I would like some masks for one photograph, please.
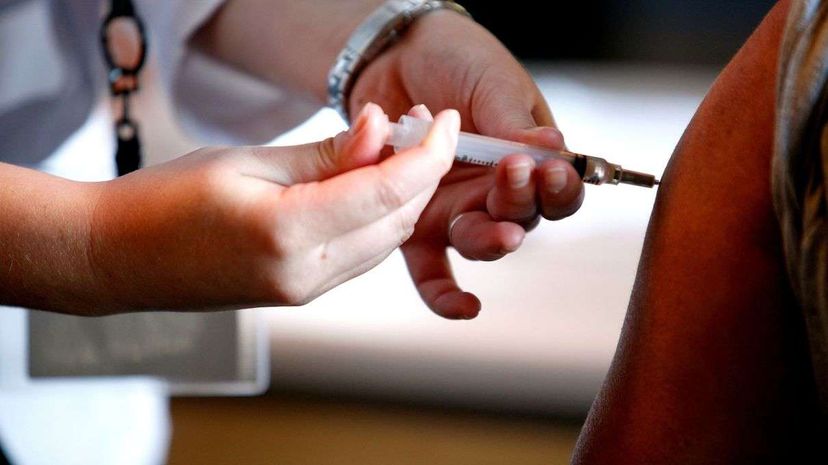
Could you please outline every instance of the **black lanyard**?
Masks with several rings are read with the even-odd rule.
[[[9,460],[4,453],[2,449],[2,447],[0,447],[0,465],[11,465]]]
[[[130,95],[139,89],[138,74],[145,61],[147,45],[145,32],[143,23],[137,13],[131,0],[110,0],[110,11],[104,20],[100,30],[100,37],[104,58],[108,67],[108,78],[111,94],[114,99],[121,98],[122,110],[120,117],[115,122],[115,134],[117,142],[116,161],[118,176],[127,174],[141,167],[141,149],[137,125],[130,117]],[[111,38],[116,26],[126,26],[134,30],[138,56],[133,57],[128,63],[124,60],[118,61],[116,51],[112,49]]]

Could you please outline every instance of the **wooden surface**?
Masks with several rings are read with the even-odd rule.
[[[431,465],[486,464],[566,464],[577,436],[578,425],[554,420],[520,418],[459,411],[428,409],[284,396],[266,396],[255,398],[185,398],[172,400],[173,435],[168,464],[242,464],[246,465],[265,464],[362,464],[427,464]]]

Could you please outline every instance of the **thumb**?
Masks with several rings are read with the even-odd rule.
[[[563,136],[557,128],[549,107],[540,91],[531,79],[504,79],[494,76],[481,83],[476,90],[485,97],[475,99],[471,110],[474,126],[481,134],[555,149],[564,149]],[[498,91],[487,92],[485,88],[494,88]]]
[[[385,144],[389,132],[388,118],[379,106],[369,102],[362,109],[349,130],[340,133],[335,136],[318,142],[288,147],[265,147],[255,151],[257,166],[261,171],[257,176],[266,178],[283,185],[289,185],[323,180],[354,169],[379,162],[381,158],[380,153]]]

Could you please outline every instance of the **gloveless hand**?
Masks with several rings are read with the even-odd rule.
[[[556,128],[549,108],[528,73],[490,33],[476,23],[452,11],[436,11],[419,18],[398,43],[383,53],[361,73],[351,94],[350,107],[352,114],[366,101],[378,102],[393,119],[412,105],[421,103],[434,110],[456,108],[460,112],[463,130],[553,148],[563,148],[563,137]],[[449,244],[467,259],[494,260],[518,249],[527,231],[536,225],[540,215],[551,220],[561,219],[576,212],[583,200],[583,185],[574,169],[567,163],[557,160],[545,162],[538,167],[529,156],[517,154],[504,158],[496,170],[456,165],[444,179],[417,225],[414,236],[402,247],[411,274],[423,299],[436,313],[449,318],[473,318],[480,309],[480,301],[471,294],[462,292],[453,277],[446,253]]]
[[[178,159],[99,185],[96,206],[91,220],[90,263],[101,292],[98,313],[143,309],[234,308],[262,305],[300,305],[343,282],[370,269],[411,236],[416,221],[451,164],[460,122],[456,111],[446,111],[437,116],[435,125],[422,144],[382,160],[379,155],[388,131],[387,118],[377,105],[367,105],[357,118],[351,130],[323,142],[295,147],[206,148]]]

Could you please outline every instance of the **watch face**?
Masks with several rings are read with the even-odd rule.
[[[229,393],[258,390],[266,379],[267,350],[253,319],[256,314],[251,311],[206,313],[144,313],[88,318],[34,311],[29,313],[28,336],[28,369],[30,378],[139,375],[156,377],[166,380],[174,393]]]

